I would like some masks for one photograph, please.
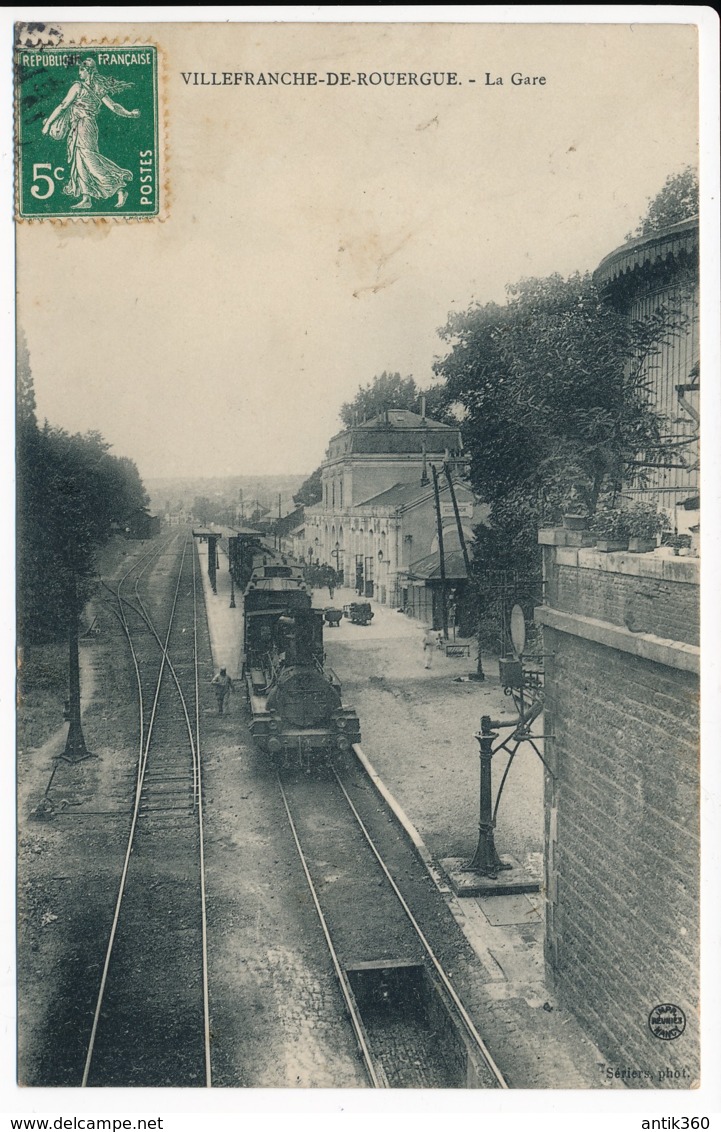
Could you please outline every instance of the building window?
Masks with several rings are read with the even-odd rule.
[[[339,482],[339,494],[340,496],[339,501],[339,505],[342,510],[343,504],[343,481],[342,476]]]

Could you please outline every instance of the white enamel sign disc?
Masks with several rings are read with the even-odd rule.
[[[526,632],[524,615],[521,606],[517,604],[512,608],[510,630],[512,643],[516,656],[520,657],[523,653],[525,647],[526,637]]]

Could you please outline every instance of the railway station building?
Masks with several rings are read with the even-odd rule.
[[[342,576],[343,582],[361,595],[398,608],[432,625],[441,617],[437,587],[440,576],[438,521],[432,470],[437,472],[444,557],[452,573],[447,573],[448,583],[462,593],[466,580],[457,521],[443,467],[446,462],[452,475],[463,535],[470,547],[474,527],[485,519],[489,509],[478,501],[462,478],[462,445],[460,429],[403,409],[388,409],[373,419],[348,428],[331,439],[322,468],[322,501],[305,511],[306,559],[332,565]]]
[[[307,560],[306,549],[304,506],[298,506],[286,515],[275,521],[274,526],[274,532],[280,542],[280,550],[299,561]]]

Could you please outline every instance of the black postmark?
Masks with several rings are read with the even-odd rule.
[[[648,1018],[649,1029],[654,1037],[661,1040],[673,1040],[681,1036],[686,1026],[686,1019],[684,1011],[678,1006],[673,1004],[662,1004],[654,1007]]]

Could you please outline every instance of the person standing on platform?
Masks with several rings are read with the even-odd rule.
[[[424,665],[425,669],[431,669],[432,665],[433,651],[436,646],[436,640],[432,629],[429,628],[424,630],[423,641]]]
[[[226,668],[222,667],[217,675],[215,675],[211,683],[214,688],[218,709],[218,713],[222,715],[231,693],[233,689],[233,684],[232,680],[227,673]]]

